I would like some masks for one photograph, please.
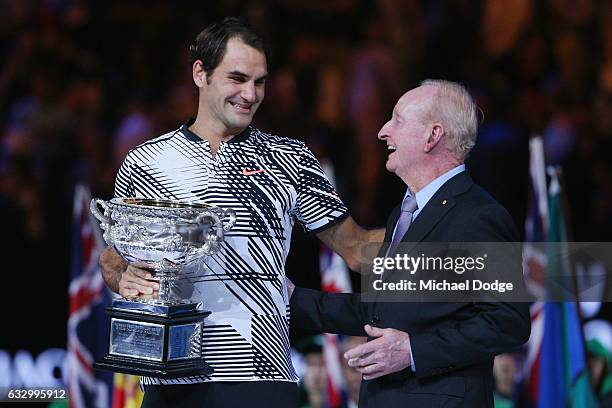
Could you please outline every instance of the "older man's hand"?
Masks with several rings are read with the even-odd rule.
[[[366,325],[365,330],[368,335],[375,339],[347,351],[344,356],[348,361],[348,365],[355,368],[362,373],[364,380],[369,380],[402,370],[410,366],[411,356],[410,357],[409,335],[402,331],[390,328],[382,329]]]

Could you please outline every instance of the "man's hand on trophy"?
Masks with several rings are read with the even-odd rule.
[[[147,270],[139,268],[133,265],[129,265],[126,270],[122,274],[119,283],[119,294],[128,299],[136,298],[151,299],[155,299],[158,297],[159,289],[159,283],[153,279],[153,276],[151,272]]]

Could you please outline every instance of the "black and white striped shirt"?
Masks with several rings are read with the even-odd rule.
[[[204,309],[213,312],[204,320],[203,358],[214,370],[213,375],[167,380],[144,378],[144,384],[169,384],[214,381],[248,381],[267,380],[298,381],[289,354],[289,309],[284,277],[284,266],[289,249],[293,224],[297,220],[307,232],[318,232],[342,220],[348,215],[347,210],[325,175],[318,161],[303,142],[267,134],[251,126],[228,142],[222,142],[213,159],[209,143],[188,130],[189,122],[177,130],[142,144],[129,152],[116,178],[115,196],[197,201],[235,210],[238,222],[227,235],[221,251],[187,271],[175,289],[182,298],[203,303]]]

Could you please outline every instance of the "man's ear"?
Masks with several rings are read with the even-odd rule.
[[[201,60],[196,60],[193,64],[192,68],[192,72],[193,80],[195,84],[198,88],[204,87],[207,83],[207,75],[203,68],[203,64]]]
[[[424,152],[428,153],[432,151],[441,140],[444,133],[444,128],[442,124],[438,123],[434,123],[431,128],[430,133],[425,144],[424,148]]]

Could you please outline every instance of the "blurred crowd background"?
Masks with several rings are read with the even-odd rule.
[[[5,310],[0,348],[11,352],[24,348],[35,353],[50,347],[65,347],[72,204],[75,182],[85,182],[97,197],[111,198],[115,173],[128,150],[146,140],[176,128],[197,112],[197,94],[187,60],[188,45],[203,27],[222,16],[241,15],[268,38],[272,51],[265,99],[253,123],[265,131],[304,140],[322,162],[333,165],[337,187],[354,218],[365,227],[382,226],[405,192],[403,183],[385,170],[386,148],[376,137],[401,93],[429,77],[460,81],[468,87],[484,113],[477,145],[467,163],[473,177],[507,207],[522,230],[527,206],[528,137],[542,134],[548,163],[563,165],[571,213],[572,241],[612,241],[612,3],[606,0],[368,0],[174,1],[0,0],[0,223],[2,227],[3,285],[13,307]],[[318,242],[296,230],[287,269],[297,285],[318,287]]]

